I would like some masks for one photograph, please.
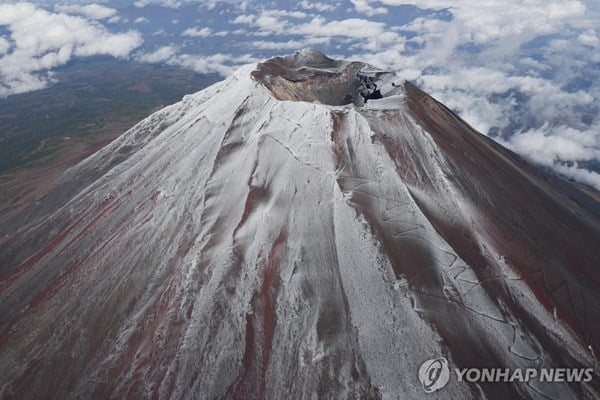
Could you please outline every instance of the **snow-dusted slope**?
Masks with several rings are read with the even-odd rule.
[[[545,175],[471,129],[447,109],[411,85],[363,64],[333,61],[316,52],[303,51],[289,57],[241,68],[235,75],[147,118],[106,148],[72,168],[47,200],[0,229],[0,397],[6,398],[347,399],[416,399],[425,396],[417,377],[418,367],[427,359],[446,355],[452,367],[594,367],[597,375],[591,384],[467,384],[454,381],[428,399],[597,398],[599,389],[598,361],[600,333],[599,253],[600,221],[598,205],[565,183]],[[363,101],[360,81],[376,81],[384,99]]]

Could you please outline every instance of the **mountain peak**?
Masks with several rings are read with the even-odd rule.
[[[284,100],[315,102],[328,105],[337,106],[352,104],[362,106],[371,99],[373,100],[401,94],[403,81],[390,71],[382,70],[365,63],[331,59],[324,54],[312,49],[304,49],[287,56],[274,58],[258,64],[256,70],[252,72],[253,78],[267,87],[277,99]]]
[[[422,398],[424,393],[416,374],[424,361],[443,356],[452,368],[596,368],[590,384],[522,382],[493,383],[450,380],[442,398],[467,399],[591,399],[599,392],[600,304],[599,252],[600,210],[598,203],[565,182],[548,175],[476,131],[440,103],[409,83],[398,83],[396,75],[361,62],[336,61],[314,51],[306,50],[240,69],[235,75],[148,117],[107,146],[68,171],[58,186],[43,200],[0,228],[0,398],[23,392],[25,398],[254,398]]]

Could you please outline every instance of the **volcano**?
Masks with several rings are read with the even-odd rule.
[[[394,74],[361,62],[334,60],[314,50],[305,50],[244,67],[230,77],[148,117],[107,146],[70,169],[43,200],[0,226],[0,397],[4,399],[422,399],[597,399],[600,395],[600,251],[600,204],[567,181],[541,170],[476,131],[439,102]],[[426,395],[417,373],[424,361],[444,356],[451,368],[593,368],[592,382],[467,382],[451,378],[445,388]]]

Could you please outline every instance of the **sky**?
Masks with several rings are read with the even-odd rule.
[[[66,1],[4,2],[0,3],[0,97],[38,90],[54,83],[53,72],[72,60],[94,56],[107,56],[135,62],[176,65],[203,73],[217,73],[228,77],[238,66],[307,47],[316,48],[334,57],[356,59],[396,71],[401,76],[414,82],[455,111],[475,128],[536,163],[600,190],[600,2],[579,0],[429,0],[241,1],[144,0]]]

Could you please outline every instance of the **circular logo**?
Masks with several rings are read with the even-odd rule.
[[[423,388],[426,393],[432,393],[445,387],[449,381],[450,373],[447,359],[443,357],[425,361],[421,366],[418,373],[418,376]]]

